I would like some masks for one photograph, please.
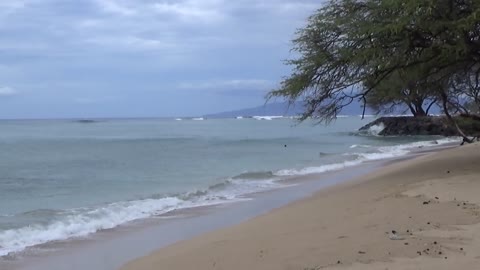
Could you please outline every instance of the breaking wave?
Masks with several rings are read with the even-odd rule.
[[[22,251],[29,247],[51,242],[84,237],[99,231],[114,228],[129,222],[167,213],[176,210],[202,206],[219,204],[247,199],[246,195],[253,193],[279,188],[287,186],[281,180],[295,176],[335,171],[358,165],[366,161],[397,157],[405,155],[417,148],[444,144],[459,141],[455,139],[442,139],[434,141],[424,141],[394,146],[376,147],[368,145],[352,145],[349,151],[364,150],[368,152],[349,152],[344,154],[345,158],[343,162],[295,169],[286,169],[270,171],[246,172],[230,178],[224,181],[210,186],[203,190],[195,190],[187,193],[165,196],[159,195],[139,200],[124,201],[88,208],[80,208],[61,211],[61,215],[56,212],[61,210],[43,209],[20,214],[25,216],[38,215],[49,215],[48,223],[42,224],[36,224],[14,229],[0,231],[0,257]]]

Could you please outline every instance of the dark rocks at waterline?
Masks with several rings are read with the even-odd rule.
[[[404,117],[382,117],[360,128],[360,133],[383,136],[400,136],[407,135],[411,136],[424,135],[454,136],[458,136],[457,129],[449,122],[447,118],[442,116],[420,117],[410,117],[406,116]],[[457,117],[458,124],[468,136],[480,136],[480,121],[473,118],[463,117]]]

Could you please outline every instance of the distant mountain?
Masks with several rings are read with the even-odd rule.
[[[223,112],[207,115],[204,117],[211,118],[233,118],[241,116],[243,117],[262,116],[293,116],[301,114],[303,111],[303,107],[302,103],[298,102],[290,106],[286,101],[281,103],[268,103],[262,106],[231,111]]]
[[[282,102],[280,103],[268,103],[262,106],[255,107],[232,111],[223,112],[209,115],[205,115],[206,118],[233,118],[241,116],[241,117],[264,116],[294,116],[302,114],[304,111],[304,106],[303,102],[297,102],[291,105],[287,102]],[[362,114],[362,108],[360,104],[355,102],[343,109],[341,115],[358,115]],[[371,111],[366,112],[371,114]]]

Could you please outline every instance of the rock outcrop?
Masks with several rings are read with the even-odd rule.
[[[406,116],[404,117],[382,117],[360,128],[360,132],[383,136],[397,136],[408,135],[412,136],[419,135],[429,135],[452,136],[458,136],[458,133],[455,127],[451,125],[447,118],[442,116],[434,117],[410,117]],[[480,121],[469,117],[458,117],[457,121],[459,125],[466,134],[470,136],[480,136]]]

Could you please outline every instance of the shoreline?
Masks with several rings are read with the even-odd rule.
[[[11,258],[23,253],[27,255],[30,251],[49,244],[93,237],[96,233],[113,229],[170,212],[176,209],[184,209],[195,208],[232,202],[237,201],[256,193],[284,187],[285,183],[292,182],[304,176],[332,171],[336,171],[372,161],[398,157],[410,154],[412,150],[448,145],[452,142],[452,138],[404,138],[391,141],[370,143],[369,136],[364,144],[355,139],[355,143],[342,144],[342,151],[320,152],[318,160],[306,160],[300,164],[290,163],[257,170],[238,169],[236,172],[223,174],[208,184],[181,189],[171,193],[162,191],[163,187],[157,187],[153,190],[159,191],[152,194],[150,190],[144,196],[134,197],[129,196],[105,201],[104,203],[94,204],[90,207],[81,207],[85,203],[71,207],[65,207],[65,212],[60,215],[56,213],[58,207],[54,203],[46,208],[54,213],[50,221],[44,224],[33,221],[30,225],[15,227],[0,232],[0,260],[5,256]],[[24,210],[13,214],[7,212],[6,216],[15,222],[18,215],[20,219],[25,215],[31,215],[31,211]],[[35,205],[31,205],[34,214],[37,210]],[[109,195],[110,187],[103,187]],[[262,162],[254,168],[263,167]],[[97,215],[98,210],[103,214]]]
[[[244,201],[236,201],[222,204],[178,210],[177,215],[168,214],[137,221],[113,229],[101,231],[90,237],[44,244],[40,246],[41,252],[29,252],[25,256],[21,255],[20,260],[0,261],[0,268],[8,270],[32,270],[89,269],[119,269],[123,264],[180,241],[184,241],[212,231],[229,227],[238,224],[294,202],[313,195],[315,191],[331,188],[338,185],[347,184],[359,175],[367,174],[381,167],[385,161],[377,160],[337,170],[294,177],[285,182],[288,186],[281,188],[253,193],[246,196]],[[165,231],[171,232],[166,236]]]
[[[452,145],[441,145],[416,149],[407,155],[389,159],[368,161],[358,165],[321,173],[298,176],[286,181],[299,186],[281,188],[277,190],[263,191],[251,194],[246,197],[255,200],[242,202],[235,202],[218,205],[199,207],[179,210],[178,213],[171,213],[125,226],[97,233],[93,238],[79,239],[43,245],[46,249],[53,248],[55,252],[31,256],[27,255],[27,260],[19,264],[15,263],[11,265],[6,264],[7,269],[66,269],[85,269],[83,259],[92,257],[92,269],[116,269],[127,262],[180,241],[184,241],[203,234],[235,225],[285,206],[313,195],[315,191],[326,190],[344,185],[349,185],[358,178],[358,173],[365,174],[375,171],[386,164],[399,162],[406,159],[411,159],[433,151],[441,151],[446,148],[452,147]],[[156,243],[138,244],[134,253],[132,249],[118,250],[117,246],[124,244],[129,241],[145,241],[150,235],[162,233],[169,228],[173,231],[177,230],[174,237],[161,238]],[[192,229],[184,225],[190,222],[200,225],[200,229]],[[121,255],[123,260],[113,259],[108,260],[100,257]],[[178,224],[192,231],[186,234],[178,230]],[[237,217],[227,214],[232,208],[237,210]],[[252,209],[266,202],[266,207],[252,211]],[[206,220],[219,213],[216,220],[210,221]],[[106,244],[98,243],[105,240]],[[62,249],[58,252],[58,246]],[[226,218],[227,222],[221,220]]]
[[[132,261],[124,266],[121,270],[180,269],[387,269],[431,269],[474,269],[480,262],[479,241],[474,238],[480,234],[480,200],[475,192],[480,186],[480,144],[426,152],[413,158],[391,163],[352,181],[321,190],[314,195],[294,202],[242,223],[195,237],[158,250],[147,256]]]

